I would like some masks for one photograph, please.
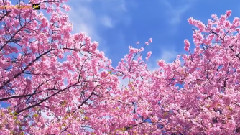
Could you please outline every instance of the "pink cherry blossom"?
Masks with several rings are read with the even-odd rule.
[[[229,17],[230,17],[231,13],[231,10],[227,10],[226,12],[226,16]]]
[[[112,67],[112,62],[102,51],[98,50],[98,42],[92,42],[90,37],[82,33],[72,34],[72,26],[66,12],[71,8],[64,4],[66,0],[60,0],[56,2],[44,2],[43,7],[45,15],[35,10],[25,10],[13,9],[9,14],[4,10],[0,21],[3,25],[0,29],[0,106],[3,102],[10,105],[6,108],[0,107],[0,135],[17,134],[32,134],[36,135],[51,134],[61,134],[65,135],[72,134],[93,134],[97,135],[110,134],[160,134],[164,131],[168,134],[240,134],[240,110],[239,106],[240,94],[239,89],[240,69],[239,18],[234,18],[233,22],[227,19],[232,15],[230,9],[218,18],[214,13],[206,25],[202,22],[191,17],[187,21],[196,28],[193,34],[194,52],[189,51],[190,45],[189,39],[184,40],[184,49],[189,53],[180,55],[172,63],[168,63],[163,60],[158,60],[158,68],[150,70],[147,64],[152,52],[144,53],[144,47],[138,48],[129,47],[129,53],[124,56],[116,67]],[[0,0],[0,5],[13,6],[9,0],[5,0],[5,4]],[[33,3],[40,3],[40,0],[29,0]],[[145,45],[152,43],[151,37]],[[147,55],[146,60],[141,57]],[[20,4],[25,5],[21,0]]]
[[[148,42],[151,43],[152,43],[152,37],[151,39],[150,37]]]
[[[147,59],[148,60],[152,54],[152,52],[150,50],[147,54],[146,60]]]
[[[159,60],[158,63],[159,66],[162,67],[165,65],[165,61],[163,60]]]

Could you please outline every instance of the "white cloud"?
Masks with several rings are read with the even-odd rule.
[[[177,57],[178,52],[177,52],[173,49],[170,49],[166,50],[162,50],[160,59],[162,59],[166,61],[167,63],[171,63],[174,59],[175,61],[176,55]]]
[[[150,71],[154,71],[158,69],[160,67],[157,65],[157,61],[149,61],[151,62],[147,62],[147,66]],[[151,58],[150,57],[150,59],[151,59]]]
[[[105,46],[106,40],[104,40],[104,35],[100,34],[99,32],[105,29],[113,28],[120,22],[125,24],[126,25],[130,24],[131,20],[128,15],[127,12],[126,3],[125,5],[125,0],[106,0],[102,1],[92,0],[73,0],[68,2],[68,5],[72,8],[69,12],[69,16],[70,20],[73,24],[73,32],[76,33],[83,32],[87,33],[87,35],[91,37],[92,40],[99,42],[101,51],[104,51],[107,55],[108,53],[108,49],[106,45]]]
[[[171,24],[179,24],[181,21],[182,15],[189,9],[189,5],[185,5],[184,7],[179,9],[173,10],[172,9],[172,14],[173,16],[170,21]]]
[[[106,27],[111,28],[113,27],[113,24],[111,18],[108,16],[103,16],[101,19],[102,24]]]
[[[176,50],[173,45],[169,45],[168,44],[169,48],[165,48],[161,49],[159,54],[161,55],[157,58],[152,58],[148,59],[151,60],[147,62],[148,69],[152,71],[157,70],[155,69],[159,69],[159,67],[157,63],[160,60],[165,60],[166,63],[172,63],[180,53],[181,52],[176,51]]]
[[[174,25],[180,23],[183,15],[185,13],[189,10],[196,0],[179,0],[178,2],[174,3],[168,0],[162,0],[161,3],[162,3],[166,6],[168,10],[166,11],[169,13],[167,13],[170,18],[169,22]]]
[[[85,32],[90,36],[94,38],[99,40],[100,39],[96,33],[95,26],[96,17],[95,15],[90,8],[84,6],[80,4],[76,6],[71,6],[71,11],[70,9],[69,16],[70,20],[73,24],[73,32],[76,33],[81,32]]]

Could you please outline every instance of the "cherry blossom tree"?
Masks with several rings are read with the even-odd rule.
[[[67,14],[62,9],[69,10],[68,6],[63,4],[64,0],[56,1],[40,1],[32,0],[27,4],[21,1],[19,3],[19,8],[15,8],[10,1],[6,0],[0,2],[5,8],[1,11],[0,50],[0,101],[11,105],[7,108],[0,108],[1,117],[0,122],[0,134],[79,134],[90,131],[85,131],[88,126],[93,127],[95,124],[89,119],[89,115],[93,114],[97,114],[103,105],[102,104],[110,94],[106,89],[116,89],[118,81],[117,77],[108,73],[109,70],[113,69],[111,66],[111,60],[105,57],[103,52],[97,50],[98,42],[92,42],[90,38],[83,33],[71,34],[72,28],[72,24],[70,23]],[[40,3],[41,9],[40,11],[22,7],[30,7],[32,3]],[[49,16],[49,20],[42,12],[44,11]]]
[[[239,101],[240,58],[239,49],[239,18],[234,18],[233,22],[228,21],[232,11],[227,12],[219,18],[215,15],[205,24],[192,18],[187,21],[194,26],[193,36],[194,52],[190,51],[190,44],[189,40],[184,40],[185,48],[188,54],[178,55],[175,61],[167,64],[163,59],[158,61],[159,68],[155,70],[150,70],[146,62],[153,52],[149,52],[144,60],[143,55],[144,48],[152,42],[152,37],[140,49],[129,47],[129,53],[121,60],[116,68],[112,67],[111,62],[103,53],[97,49],[99,44],[83,33],[71,34],[73,28],[66,13],[70,8],[64,4],[64,0],[53,1],[31,0],[27,3],[19,1],[19,8],[14,7],[9,0],[1,0],[0,5],[6,8],[0,11],[0,84],[0,102],[9,104],[8,108],[0,108],[0,134],[35,134],[62,135],[95,134],[99,135],[106,134],[197,134],[235,134],[240,133],[239,118],[240,120]],[[33,10],[29,8],[23,8],[35,3],[40,3],[41,10]]]
[[[194,26],[193,37],[193,42],[195,46],[193,53],[190,50],[190,42],[184,39],[185,49],[189,54],[179,55],[173,63],[166,63],[162,60],[158,60],[159,69],[150,72],[145,65],[137,61],[130,61],[133,57],[131,53],[135,51],[130,49],[130,54],[127,57],[128,61],[120,63],[118,69],[125,72],[130,81],[128,87],[119,94],[124,102],[131,102],[137,105],[137,109],[134,112],[134,122],[126,124],[123,132],[127,133],[146,134],[206,134],[240,134],[239,119],[240,113],[239,109],[240,105],[239,93],[240,63],[239,40],[239,18],[235,17],[232,23],[228,20],[232,11],[228,11],[219,18],[214,13],[206,25],[200,21],[189,17],[189,23]],[[150,122],[146,122],[146,119],[150,119]],[[149,51],[148,56],[152,53]],[[182,85],[181,89],[178,85]],[[136,59],[141,59],[141,56]]]
[[[158,60],[159,69],[152,71],[147,70],[146,66],[141,67],[136,61],[120,63],[118,68],[124,70],[123,65],[128,65],[128,77],[130,81],[125,93],[131,94],[120,94],[123,100],[137,104],[137,108],[134,113],[134,117],[135,121],[131,124],[126,124],[124,133],[149,134],[207,134],[240,134],[239,119],[239,106],[239,85],[240,71],[239,66],[240,62],[239,45],[239,18],[235,17],[232,23],[228,20],[232,11],[228,11],[219,18],[214,14],[207,24],[202,23],[201,21],[189,18],[188,22],[194,26],[193,37],[193,42],[195,46],[193,53],[190,50],[190,42],[184,39],[185,49],[189,54],[179,55],[173,63],[166,63],[162,60]],[[150,119],[152,122],[146,122],[146,119]],[[127,55],[130,60],[132,55]],[[177,86],[182,84],[182,89]]]

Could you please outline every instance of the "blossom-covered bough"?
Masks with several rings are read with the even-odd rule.
[[[189,40],[184,40],[185,48],[187,55],[178,55],[174,63],[166,63],[162,60],[158,61],[159,68],[155,70],[149,70],[146,62],[153,53],[148,51],[146,61],[142,58],[144,47],[137,49],[129,46],[129,53],[121,60],[116,68],[111,66],[111,60],[104,56],[104,52],[97,50],[98,42],[92,42],[90,37],[83,33],[71,34],[73,28],[66,13],[69,9],[64,0],[53,1],[31,0],[27,4],[19,0],[19,9],[14,7],[9,0],[1,0],[0,4],[6,7],[0,10],[0,102],[10,104],[6,107],[0,107],[0,134],[30,134],[35,135],[52,134],[56,135],[115,134],[204,134],[240,134],[239,88],[240,70],[239,18],[234,18],[233,22],[228,21],[231,11],[227,12],[219,18],[214,14],[206,25],[199,21],[192,18],[188,20],[190,24],[194,25],[193,40],[195,47],[193,52],[190,51],[190,44]],[[33,10],[29,8],[20,8],[22,6],[29,7],[33,3],[40,3],[41,10]],[[151,37],[148,42],[145,42],[145,46],[152,42]]]
[[[10,1],[1,1],[0,5],[7,7],[1,11],[0,63],[0,101],[11,105],[6,108],[1,108],[0,130],[0,134],[79,134],[88,132],[84,127],[92,125],[93,120],[88,120],[89,115],[100,113],[99,106],[95,102],[99,104],[111,93],[106,92],[106,89],[111,88],[116,89],[117,78],[112,75],[108,75],[106,72],[112,69],[110,60],[104,56],[104,53],[97,50],[98,42],[91,42],[91,38],[86,36],[85,33],[71,34],[72,26],[68,19],[67,15],[62,9],[68,10],[70,8],[63,4],[64,1],[30,1],[30,3],[40,3],[41,11],[29,9],[14,8]],[[20,1],[19,7],[27,7],[29,4]],[[93,102],[94,106],[90,106],[89,99]],[[49,16],[49,19],[46,18],[42,11]]]

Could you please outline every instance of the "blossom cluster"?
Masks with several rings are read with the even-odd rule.
[[[76,135],[95,134],[99,135],[110,134],[211,134],[240,134],[240,91],[240,67],[239,18],[234,18],[232,24],[228,19],[231,14],[230,10],[219,18],[214,14],[206,25],[200,21],[189,17],[189,23],[195,27],[193,34],[194,51],[188,54],[178,55],[175,61],[167,64],[163,59],[157,62],[159,68],[152,70],[148,69],[147,63],[142,57],[145,48],[152,42],[152,38],[145,42],[145,46],[140,48],[129,47],[129,53],[122,58],[117,67],[112,67],[111,60],[98,50],[98,42],[93,41],[84,33],[71,33],[73,28],[65,11],[71,10],[64,4],[65,0],[60,0],[56,2],[45,2],[41,0],[31,0],[28,2],[36,2],[41,3],[49,17],[49,19],[41,12],[29,10],[23,12],[19,9],[5,9],[1,14],[0,23],[3,24],[0,30],[0,104],[4,102],[10,105],[6,108],[0,108],[0,134],[32,134],[36,135],[51,134]],[[191,52],[190,41],[186,39],[184,43],[186,51]],[[9,0],[0,1],[0,5],[13,6]],[[146,60],[153,54],[150,50],[147,54]]]

